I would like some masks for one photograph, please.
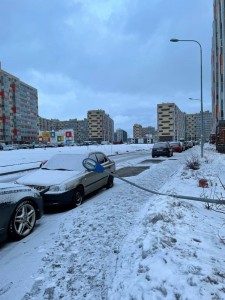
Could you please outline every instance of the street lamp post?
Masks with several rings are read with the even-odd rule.
[[[201,98],[200,96],[201,104],[201,158],[203,158],[203,126],[204,125],[203,120],[203,89],[202,72],[202,47],[200,43],[198,41],[194,40],[182,40],[173,38],[169,40],[172,42],[193,42],[198,44],[200,48],[200,76],[201,94]]]

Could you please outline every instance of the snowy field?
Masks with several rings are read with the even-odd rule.
[[[152,300],[159,299],[192,300],[225,299],[225,221],[224,216],[225,210],[223,205],[208,205],[204,203],[187,200],[178,200],[172,197],[155,195],[141,190],[116,178],[115,185],[111,190],[103,190],[87,200],[79,207],[72,210],[46,214],[38,223],[33,233],[24,240],[13,243],[6,243],[0,246],[0,300],[58,299],[93,300]],[[182,153],[174,153],[173,159],[163,158],[163,162],[156,164],[146,163],[150,168],[136,176],[126,178],[143,187],[168,194],[176,194],[218,199],[225,199],[225,155],[216,153],[214,146],[206,144],[204,148],[204,158],[200,159],[200,147],[196,146]],[[56,151],[75,151],[84,152],[92,149],[86,147],[48,149],[18,150],[1,153],[0,165],[10,165],[48,159]],[[150,152],[151,145],[99,146],[99,150],[111,155],[143,149]],[[199,170],[187,169],[187,159],[197,155],[201,165]],[[208,180],[208,188],[201,188],[198,183],[203,178]],[[134,165],[144,165],[140,158]],[[126,165],[122,162],[118,167]]]

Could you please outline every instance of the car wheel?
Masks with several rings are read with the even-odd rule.
[[[105,187],[106,187],[106,189],[112,188],[114,184],[114,176],[110,175],[108,178],[108,179],[107,183]]]
[[[72,203],[72,207],[75,207],[73,208],[80,206],[82,203],[83,202],[84,192],[82,187],[79,187],[75,189],[73,194]]]
[[[17,240],[19,240],[29,235],[32,231],[35,225],[37,217],[36,214],[36,210],[32,201],[28,200],[25,200],[17,206],[11,218],[9,226],[9,235],[12,239]]]

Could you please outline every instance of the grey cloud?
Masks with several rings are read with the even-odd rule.
[[[111,6],[109,11],[104,12],[105,7],[101,6],[99,12],[96,5],[101,5],[102,1],[95,1],[27,0],[2,0],[1,5],[0,38],[2,42],[0,54],[3,69],[14,74],[30,84],[34,83],[39,90],[39,103],[46,103],[52,98],[61,109],[56,109],[58,119],[62,111],[62,119],[73,114],[66,108],[62,108],[62,99],[63,92],[69,100],[64,99],[65,105],[71,101],[75,117],[85,115],[85,110],[97,108],[109,109],[118,120],[123,120],[119,117],[123,114],[134,121],[151,120],[150,115],[156,113],[156,105],[164,99],[175,101],[184,109],[191,110],[194,104],[184,104],[187,97],[196,97],[199,93],[199,51],[198,46],[190,43],[169,43],[170,38],[175,37],[180,38],[195,39],[201,42],[203,47],[204,93],[208,108],[210,102],[211,68],[210,64],[212,23],[212,12],[213,0],[186,1],[176,0],[167,1],[159,0],[131,0],[121,1],[119,6]],[[30,70],[34,70],[39,74],[48,75],[46,82],[31,74]],[[39,106],[41,112],[53,118],[52,106],[45,110]],[[143,108],[139,105],[141,101],[149,101],[149,107]],[[72,98],[81,100],[82,105],[75,111],[76,102]],[[90,5],[95,5],[94,9],[90,9]],[[140,114],[137,107],[140,107]]]

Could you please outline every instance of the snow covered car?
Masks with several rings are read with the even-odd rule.
[[[101,188],[110,188],[113,186],[114,176],[104,172],[102,173],[90,172],[85,169],[82,163],[85,158],[90,158],[101,164],[107,172],[114,173],[115,171],[115,162],[101,152],[92,152],[87,155],[83,154],[65,153],[53,155],[46,163],[42,165],[40,169],[17,179],[17,183],[23,184],[38,190],[43,198],[44,202],[44,206],[62,205],[65,206],[69,205],[73,207],[79,206],[82,203],[84,196]]]
[[[19,240],[25,237],[31,233],[36,223],[36,220],[40,219],[43,213],[43,201],[38,192],[26,186],[10,183],[0,183],[0,243],[8,238],[15,240]]]

